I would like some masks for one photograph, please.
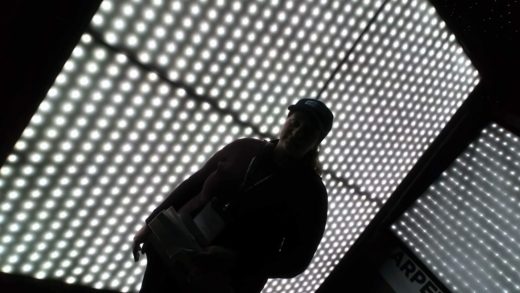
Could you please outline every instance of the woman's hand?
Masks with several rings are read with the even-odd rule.
[[[134,236],[133,240],[133,244],[132,246],[133,248],[132,253],[133,251],[134,261],[137,262],[138,261],[140,257],[140,253],[142,250],[141,244],[143,244],[150,230],[149,229],[147,225],[145,224]]]
[[[237,253],[232,250],[219,246],[210,246],[200,252],[188,251],[182,252],[178,260],[185,277],[185,281],[191,292],[208,292],[231,293],[235,292],[231,283],[231,276],[230,271],[236,267],[237,257]]]
[[[191,258],[191,264],[193,269],[192,274],[196,274],[201,272],[216,271],[229,271],[235,266],[237,261],[237,257],[236,253],[232,250],[225,248],[221,246],[210,246],[206,248],[205,247],[204,251],[194,254]]]

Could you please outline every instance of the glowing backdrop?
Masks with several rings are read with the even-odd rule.
[[[520,138],[496,124],[492,124],[482,131],[480,137],[465,150],[440,177],[392,227],[393,231],[430,269],[452,292],[518,292],[520,288],[520,236],[518,223],[520,219],[520,178],[518,174],[520,167]]]
[[[326,171],[324,177],[329,194],[329,214],[326,233],[311,265],[301,276],[288,280],[270,280],[263,292],[314,292],[320,285],[478,82],[478,74],[427,0],[272,1],[111,1],[105,0],[92,20],[91,27],[83,36],[0,171],[0,270],[9,273],[20,273],[40,278],[54,278],[95,287],[127,291],[138,291],[146,261],[134,264],[131,255],[131,238],[147,215],[179,183],[202,165],[209,156],[225,144],[244,136],[265,138],[277,135],[289,104],[303,97],[319,97],[334,110],[336,118],[331,134],[323,143],[321,156]]]

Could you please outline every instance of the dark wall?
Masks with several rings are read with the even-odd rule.
[[[47,0],[43,1],[29,0],[13,0],[0,3],[0,166],[1,166],[32,116],[83,33],[102,0]],[[0,292],[76,292],[103,292],[91,288],[67,284],[57,280],[39,280],[24,276],[0,273]]]
[[[102,0],[48,0],[44,1],[24,0],[4,1],[0,5],[0,166],[24,129],[75,46]]]

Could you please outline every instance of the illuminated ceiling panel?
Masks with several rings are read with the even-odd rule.
[[[518,224],[520,219],[520,202],[518,198],[520,190],[520,180],[518,175],[520,168],[520,139],[497,125],[493,124],[482,132],[478,140],[471,144],[463,153],[396,223],[392,229],[417,255],[430,270],[453,292],[518,292],[520,288],[520,236]]]
[[[235,137],[251,136],[251,129],[232,124],[232,117],[215,112],[209,104],[189,99],[184,91],[173,88],[158,79],[156,74],[141,71],[123,55],[113,54],[92,42],[89,36],[85,35],[74,51],[18,142],[1,171],[0,192],[6,196],[1,205],[0,221],[3,227],[0,249],[3,272],[19,272],[42,278],[61,278],[70,283],[78,282],[101,288],[108,287],[127,291],[135,288],[140,281],[144,263],[135,266],[130,258],[131,239],[135,229],[172,188],[191,173],[195,172],[210,155]]]
[[[302,97],[320,96],[335,111],[336,119],[331,135],[323,142],[322,154],[325,170],[324,180],[329,192],[329,217],[324,238],[309,269],[299,277],[288,280],[270,280],[264,292],[314,292],[357,238],[398,184],[478,82],[477,73],[427,1],[365,1],[104,1],[92,21],[91,29],[83,37],[0,171],[0,270],[45,278],[55,278],[96,287],[127,291],[138,291],[145,263],[133,264],[130,247],[133,234],[149,213],[169,191],[202,165],[211,154],[230,141],[245,136],[274,137],[278,132],[289,104]],[[335,73],[345,57],[347,62]]]
[[[363,35],[322,95],[322,99],[328,103],[336,114],[333,131],[324,141],[322,153],[324,168],[329,171],[326,176],[329,195],[329,215],[326,233],[314,261],[307,272],[293,280],[274,280],[266,292],[299,292],[300,288],[304,288],[303,292],[314,292],[361,233],[376,213],[458,108],[478,81],[478,74],[434,10],[427,1],[389,1]],[[298,285],[306,281],[311,284],[305,287]]]
[[[173,81],[180,81],[193,87],[197,93],[218,101],[219,108],[228,108],[240,113],[241,120],[250,122],[260,126],[262,132],[277,134],[287,105],[300,97],[315,97],[363,29],[383,1],[149,1],[104,1],[92,22],[95,29],[101,33],[103,40],[115,47],[133,52],[142,63],[151,65]]]

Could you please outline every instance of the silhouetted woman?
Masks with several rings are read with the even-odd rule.
[[[138,261],[140,249],[146,254],[148,262],[142,285],[141,292],[175,292],[252,293],[261,291],[268,278],[291,278],[303,272],[309,264],[323,235],[327,213],[327,192],[321,180],[318,158],[318,146],[332,128],[333,113],[321,101],[313,99],[302,99],[289,107],[289,113],[277,140],[269,141],[247,138],[237,140],[229,144],[212,156],[201,169],[179,185],[154,211],[146,220],[148,224],[161,212],[173,206],[178,213],[193,219],[210,210],[220,218],[215,221],[208,216],[210,226],[222,220],[223,226],[218,228],[218,233],[200,252],[185,252],[173,266],[166,263],[149,240],[151,231],[147,224],[135,234],[133,247],[134,259]]]

